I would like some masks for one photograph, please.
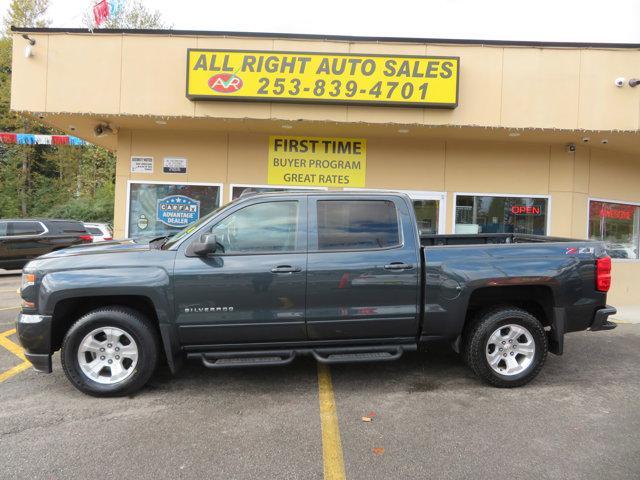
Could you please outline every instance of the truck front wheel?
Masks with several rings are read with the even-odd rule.
[[[547,356],[548,346],[546,334],[541,323],[527,311],[513,307],[499,307],[483,313],[473,322],[465,335],[462,352],[468,365],[484,381],[494,386],[506,388],[521,386],[529,382],[539,373]]]
[[[146,318],[135,310],[123,307],[108,307],[94,310],[88,313],[75,322],[65,336],[61,351],[61,359],[64,372],[73,385],[81,391],[94,396],[116,396],[130,394],[145,385],[153,373],[157,363],[159,348],[158,336]]]

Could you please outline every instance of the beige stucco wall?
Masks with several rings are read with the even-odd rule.
[[[36,40],[33,57],[27,58],[22,54],[26,42],[18,34],[14,34],[12,108],[19,111],[54,113],[60,112],[107,115],[150,115],[172,117],[206,117],[321,120],[353,122],[441,125],[466,125],[499,127],[607,130],[638,130],[640,126],[640,88],[617,88],[612,81],[619,76],[631,78],[640,72],[640,51],[631,49],[542,48],[480,45],[441,45],[410,43],[363,42],[226,37],[48,33],[31,35]],[[292,104],[233,102],[191,102],[185,98],[186,49],[190,47],[300,51],[461,56],[460,106],[452,111],[418,108],[388,108],[336,105],[308,107]]]

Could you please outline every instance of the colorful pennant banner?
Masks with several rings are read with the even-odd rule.
[[[102,0],[97,3],[93,6],[93,11],[95,26],[98,27],[108,19],[118,14],[123,8],[123,0]]]
[[[60,145],[83,146],[89,145],[89,143],[81,139],[74,136],[62,135],[43,135],[16,133],[0,133],[0,143],[9,144],[34,145]]]

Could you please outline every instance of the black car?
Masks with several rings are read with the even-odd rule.
[[[0,269],[20,269],[30,260],[44,254],[74,245],[92,242],[92,237],[86,230],[82,222],[70,220],[34,219],[0,219]]]

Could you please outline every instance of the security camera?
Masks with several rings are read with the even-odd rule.
[[[640,79],[634,78],[633,78],[629,80],[629,86],[631,87],[635,87],[639,85],[640,85]]]
[[[580,140],[582,140],[582,143],[589,143],[590,141],[590,137],[584,137]]]
[[[105,134],[105,130],[109,127],[105,124],[99,124],[94,127],[94,135],[97,137],[99,137]]]
[[[94,134],[97,138],[98,137],[109,134],[117,134],[119,130],[118,128],[106,123],[100,123],[94,127]]]
[[[601,142],[603,144],[608,144],[608,139],[604,138],[606,139],[602,139]]]
[[[623,87],[626,81],[627,80],[623,77],[619,77],[615,79],[615,82],[614,82],[617,87]]]
[[[576,151],[576,145],[572,143],[568,144],[567,144],[565,148],[567,153],[572,153]]]

